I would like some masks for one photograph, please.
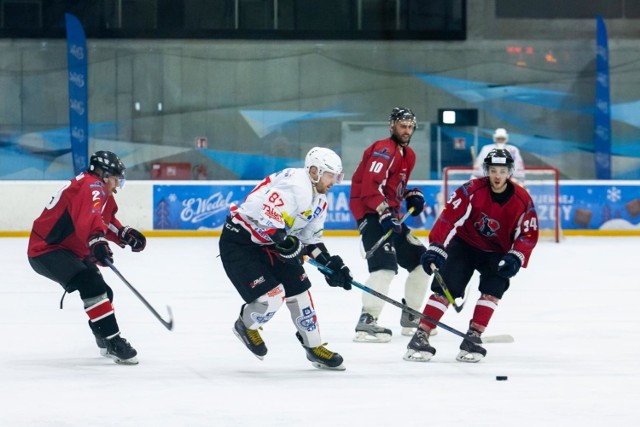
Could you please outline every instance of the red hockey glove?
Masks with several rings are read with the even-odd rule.
[[[108,244],[108,242],[102,235],[96,235],[89,238],[88,244],[91,252],[91,257],[93,261],[102,266],[107,266],[106,260],[113,263],[113,254]]]
[[[146,237],[142,233],[135,229],[128,226],[126,226],[119,230],[118,235],[119,238],[123,244],[128,244],[133,252],[139,252],[145,249],[146,245]]]

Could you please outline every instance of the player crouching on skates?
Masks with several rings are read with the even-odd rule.
[[[479,337],[485,330],[500,300],[510,284],[510,279],[515,276],[521,267],[526,267],[538,239],[538,220],[532,199],[524,188],[513,183],[510,178],[513,172],[514,160],[506,149],[493,149],[484,159],[485,177],[469,181],[460,187],[452,194],[429,234],[430,245],[421,258],[421,263],[427,274],[432,275],[434,267],[438,269],[453,298],[462,297],[475,269],[480,273],[479,288],[481,295],[476,304],[467,335]],[[408,345],[404,360],[423,362],[430,360],[437,352],[429,343],[429,333],[436,325],[423,319]],[[437,282],[433,281],[431,288],[433,293],[429,298],[423,312],[425,316],[439,321],[449,306],[449,302]],[[463,362],[479,362],[486,354],[486,348],[467,340],[462,341],[456,360]]]
[[[54,195],[40,216],[34,221],[28,245],[28,258],[31,266],[39,274],[61,284],[66,293],[79,292],[89,319],[89,324],[102,355],[122,364],[137,364],[137,352],[121,335],[112,304],[114,292],[105,282],[96,264],[106,266],[106,261],[113,263],[113,253],[109,247],[107,239],[123,247],[129,245],[134,252],[142,251],[146,245],[146,238],[139,231],[121,224],[115,217],[118,208],[113,194],[125,183],[125,166],[118,156],[108,151],[98,151],[91,156],[88,170],[78,175]]]
[[[330,149],[314,147],[306,155],[305,168],[290,168],[270,175],[254,188],[239,207],[233,207],[222,231],[219,243],[221,259],[226,273],[244,301],[239,316],[234,325],[233,332],[255,356],[262,360],[267,353],[267,348],[258,330],[270,320],[285,302],[297,331],[296,336],[314,367],[323,369],[344,370],[343,359],[340,355],[329,350],[322,344],[315,310],[310,291],[311,284],[302,265],[302,258],[305,253],[334,272],[325,278],[329,285],[351,289],[352,274],[339,255],[330,255],[322,241],[322,233],[326,216],[327,204],[326,194],[332,186],[342,180],[342,163],[340,157]]]

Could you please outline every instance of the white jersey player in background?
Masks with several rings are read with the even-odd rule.
[[[329,351],[322,343],[316,313],[310,291],[311,284],[302,264],[302,257],[307,254],[334,272],[325,277],[329,285],[351,289],[352,276],[349,269],[338,255],[330,255],[322,240],[322,236],[328,203],[326,194],[332,186],[342,180],[342,163],[340,157],[330,149],[315,147],[306,154],[305,168],[290,168],[270,175],[254,188],[238,208],[233,207],[224,227],[219,241],[221,258],[225,271],[245,303],[241,306],[240,314],[233,327],[233,331],[252,353],[262,360],[267,352],[267,348],[258,330],[269,321],[285,302],[297,331],[296,335],[314,367],[325,369],[344,370],[343,359],[339,354]]]
[[[514,170],[511,179],[521,185],[524,185],[525,175],[525,167],[524,162],[519,150],[516,146],[508,144],[509,136],[505,128],[497,128],[493,135],[494,144],[488,144],[482,147],[482,148],[475,158],[473,176],[477,178],[485,177],[485,173],[483,167],[483,161],[493,149],[505,149],[510,153],[514,163]]]

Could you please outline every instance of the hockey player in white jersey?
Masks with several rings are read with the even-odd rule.
[[[226,273],[244,301],[233,329],[235,334],[255,356],[262,360],[267,353],[267,348],[259,332],[285,302],[297,331],[296,335],[313,366],[322,369],[344,370],[343,359],[339,354],[329,350],[322,344],[317,317],[310,291],[311,284],[302,265],[302,257],[307,254],[334,272],[326,277],[328,285],[351,289],[352,274],[339,256],[330,254],[322,240],[327,208],[326,194],[334,184],[341,182],[343,176],[341,159],[334,151],[325,148],[315,147],[308,152],[305,159],[305,168],[289,168],[268,176],[252,190],[240,206],[232,209],[223,228],[219,243],[221,259]]]
[[[484,160],[493,149],[506,149],[511,155],[514,161],[514,171],[511,180],[520,184],[520,185],[524,185],[525,175],[525,167],[523,159],[518,147],[508,144],[509,136],[505,128],[497,128],[493,135],[494,144],[488,144],[483,147],[477,155],[474,164],[474,169],[473,176],[477,178],[481,178],[485,176],[484,168]]]

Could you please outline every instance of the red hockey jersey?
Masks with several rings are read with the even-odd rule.
[[[34,222],[28,245],[28,257],[34,257],[55,250],[63,249],[71,251],[80,258],[86,257],[89,253],[88,241],[91,236],[100,234],[112,241],[118,243],[117,232],[123,225],[114,217],[118,209],[114,196],[107,196],[105,187],[100,178],[85,172],[80,174],[66,184],[54,195],[41,214]]]
[[[527,266],[530,255],[538,240],[538,223],[537,214],[532,199],[526,190],[520,186],[509,183],[513,190],[513,194],[502,203],[494,201],[491,194],[489,178],[473,179],[457,189],[449,199],[436,221],[429,235],[429,241],[446,245],[454,234],[470,245],[482,251],[506,253],[512,251],[522,255],[521,259],[523,268]]]
[[[362,219],[366,213],[377,213],[376,209],[382,202],[386,201],[391,209],[400,210],[410,175],[415,165],[416,158],[414,150],[408,146],[402,149],[392,139],[389,138],[375,142],[365,150],[361,161],[352,178],[350,198],[350,209],[356,220]]]

